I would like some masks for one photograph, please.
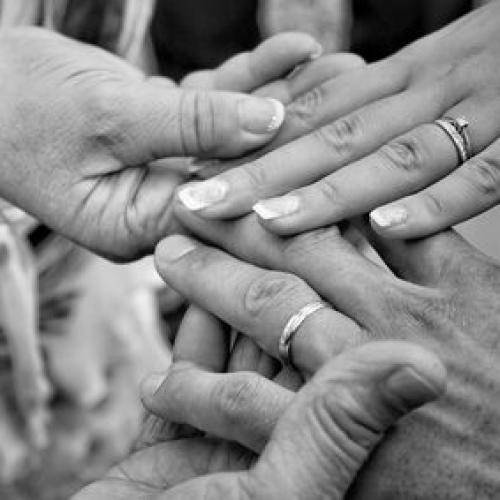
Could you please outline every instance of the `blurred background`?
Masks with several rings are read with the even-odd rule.
[[[83,484],[103,474],[109,466],[128,452],[144,418],[138,396],[138,384],[146,372],[164,370],[170,361],[169,343],[184,308],[182,299],[160,282],[149,259],[122,267],[96,257],[49,230],[18,209],[0,201],[0,263],[14,276],[12,283],[0,282],[2,302],[0,313],[0,499],[66,499]],[[73,0],[0,0],[0,29],[20,25],[39,25],[116,53],[151,74],[160,74],[178,80],[191,71],[216,66],[234,54],[254,48],[262,39],[282,31],[297,30],[313,33],[328,51],[352,50],[371,62],[390,54],[413,40],[439,28],[485,2],[465,0]],[[467,238],[489,255],[500,258],[499,233],[500,209],[496,209],[458,228]]]

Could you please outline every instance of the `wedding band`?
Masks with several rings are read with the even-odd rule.
[[[292,365],[291,352],[291,343],[294,336],[305,320],[314,313],[321,309],[328,307],[324,302],[316,301],[308,304],[301,308],[297,313],[290,317],[284,328],[279,341],[279,348],[278,350],[280,359],[285,366]]]
[[[472,154],[471,142],[467,130],[469,123],[465,118],[461,117],[457,118],[445,117],[434,122],[434,123],[444,131],[452,141],[458,154],[460,160],[460,164],[462,164],[471,158]]]

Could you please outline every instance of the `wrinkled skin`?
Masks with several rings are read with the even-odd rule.
[[[449,381],[445,398],[408,418],[389,435],[360,476],[352,493],[361,498],[369,492],[371,498],[491,498],[499,491],[500,443],[498,427],[500,376],[497,347],[500,336],[500,267],[466,243],[451,231],[421,241],[409,242],[383,241],[368,233],[381,255],[397,276],[368,260],[343,238],[336,226],[283,240],[266,232],[252,215],[235,222],[208,222],[179,207],[178,214],[191,231],[260,268],[183,237],[171,237],[160,244],[156,255],[158,268],[167,282],[190,300],[211,311],[254,340],[265,351],[276,358],[279,335],[290,315],[320,295],[336,309],[318,311],[303,324],[293,343],[293,359],[303,377],[307,378],[327,360],[348,348],[375,339],[404,339],[416,342],[437,353],[448,369]],[[267,414],[272,405],[265,405],[250,421],[258,419],[272,422],[277,416]],[[165,405],[158,401],[150,406],[165,416]],[[269,434],[269,429],[261,429],[260,440]],[[236,406],[239,415],[245,415],[245,410]]]
[[[148,251],[171,227],[173,222],[169,208],[173,190],[185,177],[167,164],[151,164],[156,160],[183,157],[234,157],[266,144],[277,132],[268,128],[278,108],[267,100],[238,93],[177,88],[170,80],[158,77],[147,78],[143,73],[119,58],[98,48],[80,43],[40,28],[14,28],[1,32],[0,73],[4,82],[0,134],[4,161],[0,176],[0,195],[66,236],[99,253],[117,259],[131,259]],[[267,74],[270,80],[280,77],[317,50],[317,43],[307,35],[294,34],[294,47],[289,56],[273,67],[278,75]]]
[[[388,343],[378,342],[346,353],[324,367],[299,393],[278,423],[261,456],[257,459],[251,451],[231,442],[209,437],[182,438],[177,427],[168,422],[162,424],[164,442],[143,449],[115,468],[102,480],[91,485],[75,496],[75,500],[143,498],[148,499],[220,499],[281,498],[300,499],[343,498],[345,492],[363,461],[382,436],[385,429],[408,411],[438,396],[444,387],[444,370],[438,359],[426,351],[406,343]],[[227,352],[227,335],[219,321],[202,310],[191,307],[180,329],[182,347],[177,346],[177,355],[184,359],[174,370],[189,370],[196,364],[224,363]],[[205,335],[211,342],[212,353],[196,352],[196,346]],[[235,392],[220,392],[219,396],[227,395],[226,405],[237,401]],[[262,377],[262,384],[273,384]]]

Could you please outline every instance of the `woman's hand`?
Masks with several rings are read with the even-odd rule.
[[[118,58],[99,49],[76,42],[45,30],[34,28],[3,31],[0,37],[0,70],[2,85],[2,97],[0,105],[0,145],[3,160],[0,172],[0,195],[39,218],[48,225],[97,252],[118,259],[130,259],[151,249],[158,240],[170,230],[173,223],[170,207],[173,190],[179,183],[179,174],[153,161],[182,156],[215,157],[232,157],[264,145],[277,133],[283,117],[282,105],[275,101],[236,93],[181,90],[164,78],[146,78],[142,73]],[[291,67],[307,58],[318,47],[310,37],[304,37],[287,62],[300,55]]]
[[[223,370],[227,359],[227,334],[219,321],[202,310],[190,308],[178,334],[175,365],[159,389],[157,378],[150,379],[149,398],[158,401],[177,422],[198,421],[201,429],[216,432],[231,440],[238,426],[243,427],[254,417],[253,429],[266,428],[266,444],[259,459],[251,451],[234,443],[213,437],[180,438],[175,432],[164,442],[142,450],[115,468],[102,480],[88,487],[76,496],[75,500],[134,498],[154,499],[281,499],[342,499],[358,470],[382,437],[386,429],[411,410],[438,396],[444,387],[444,369],[435,357],[418,347],[402,343],[375,343],[349,352],[328,364],[295,397],[292,392],[277,400],[288,405],[276,407],[280,415],[276,426],[266,418],[265,405],[277,391],[284,391],[266,379],[247,373],[228,375],[214,372]],[[236,407],[242,399],[248,402],[248,414],[242,419],[236,417],[229,422],[216,411]],[[207,344],[207,351],[199,348]]]
[[[393,238],[420,237],[465,220],[497,204],[500,198],[500,100],[498,68],[500,61],[500,1],[487,5],[438,32],[420,40],[385,60],[345,74],[324,84],[289,106],[285,126],[275,142],[276,146],[303,134],[307,135],[240,167],[228,171],[202,185],[196,184],[180,191],[180,198],[189,208],[191,199],[206,195],[206,203],[198,203],[200,215],[207,218],[226,218],[248,213],[253,206],[265,228],[279,234],[292,234],[323,226],[370,211],[373,228],[381,235]],[[444,116],[467,118],[472,157],[461,166],[454,144],[448,135],[432,122]]]

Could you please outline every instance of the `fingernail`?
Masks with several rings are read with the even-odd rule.
[[[283,104],[279,101],[275,99],[264,99],[252,97],[240,101],[238,105],[238,111],[241,126],[249,132],[259,134],[267,134],[275,131],[279,129],[283,123],[285,116],[285,109]]]
[[[392,207],[385,207],[376,209],[371,212],[370,215],[371,220],[378,226],[381,228],[389,228],[400,225],[406,222],[408,218],[408,214],[407,210],[403,207],[394,206]]]
[[[187,237],[179,235],[174,235],[164,240],[158,245],[157,252],[163,260],[174,262],[180,259],[196,249],[196,245]]]
[[[309,57],[310,60],[313,61],[317,59],[323,55],[324,51],[324,49],[322,45],[318,43],[317,43],[315,47]]]
[[[217,159],[204,160],[192,159],[189,163],[188,168],[188,172],[191,174],[195,174],[206,168],[220,165],[221,161]]]
[[[419,405],[423,403],[437,398],[442,393],[442,387],[433,380],[426,376],[409,367],[404,367],[399,369],[386,380],[385,384],[388,391],[399,398],[403,398],[410,406]]]
[[[286,196],[260,201],[253,206],[253,211],[257,213],[258,216],[264,220],[271,220],[290,215],[298,211],[300,204],[298,196],[288,195]]]
[[[177,193],[180,200],[189,210],[194,211],[204,209],[221,201],[226,197],[229,187],[226,183],[216,179],[211,179],[206,181],[192,184],[183,188]]]
[[[150,375],[145,379],[141,385],[141,391],[142,397],[148,398],[154,396],[163,383],[165,379],[165,374],[159,373],[155,373]]]

